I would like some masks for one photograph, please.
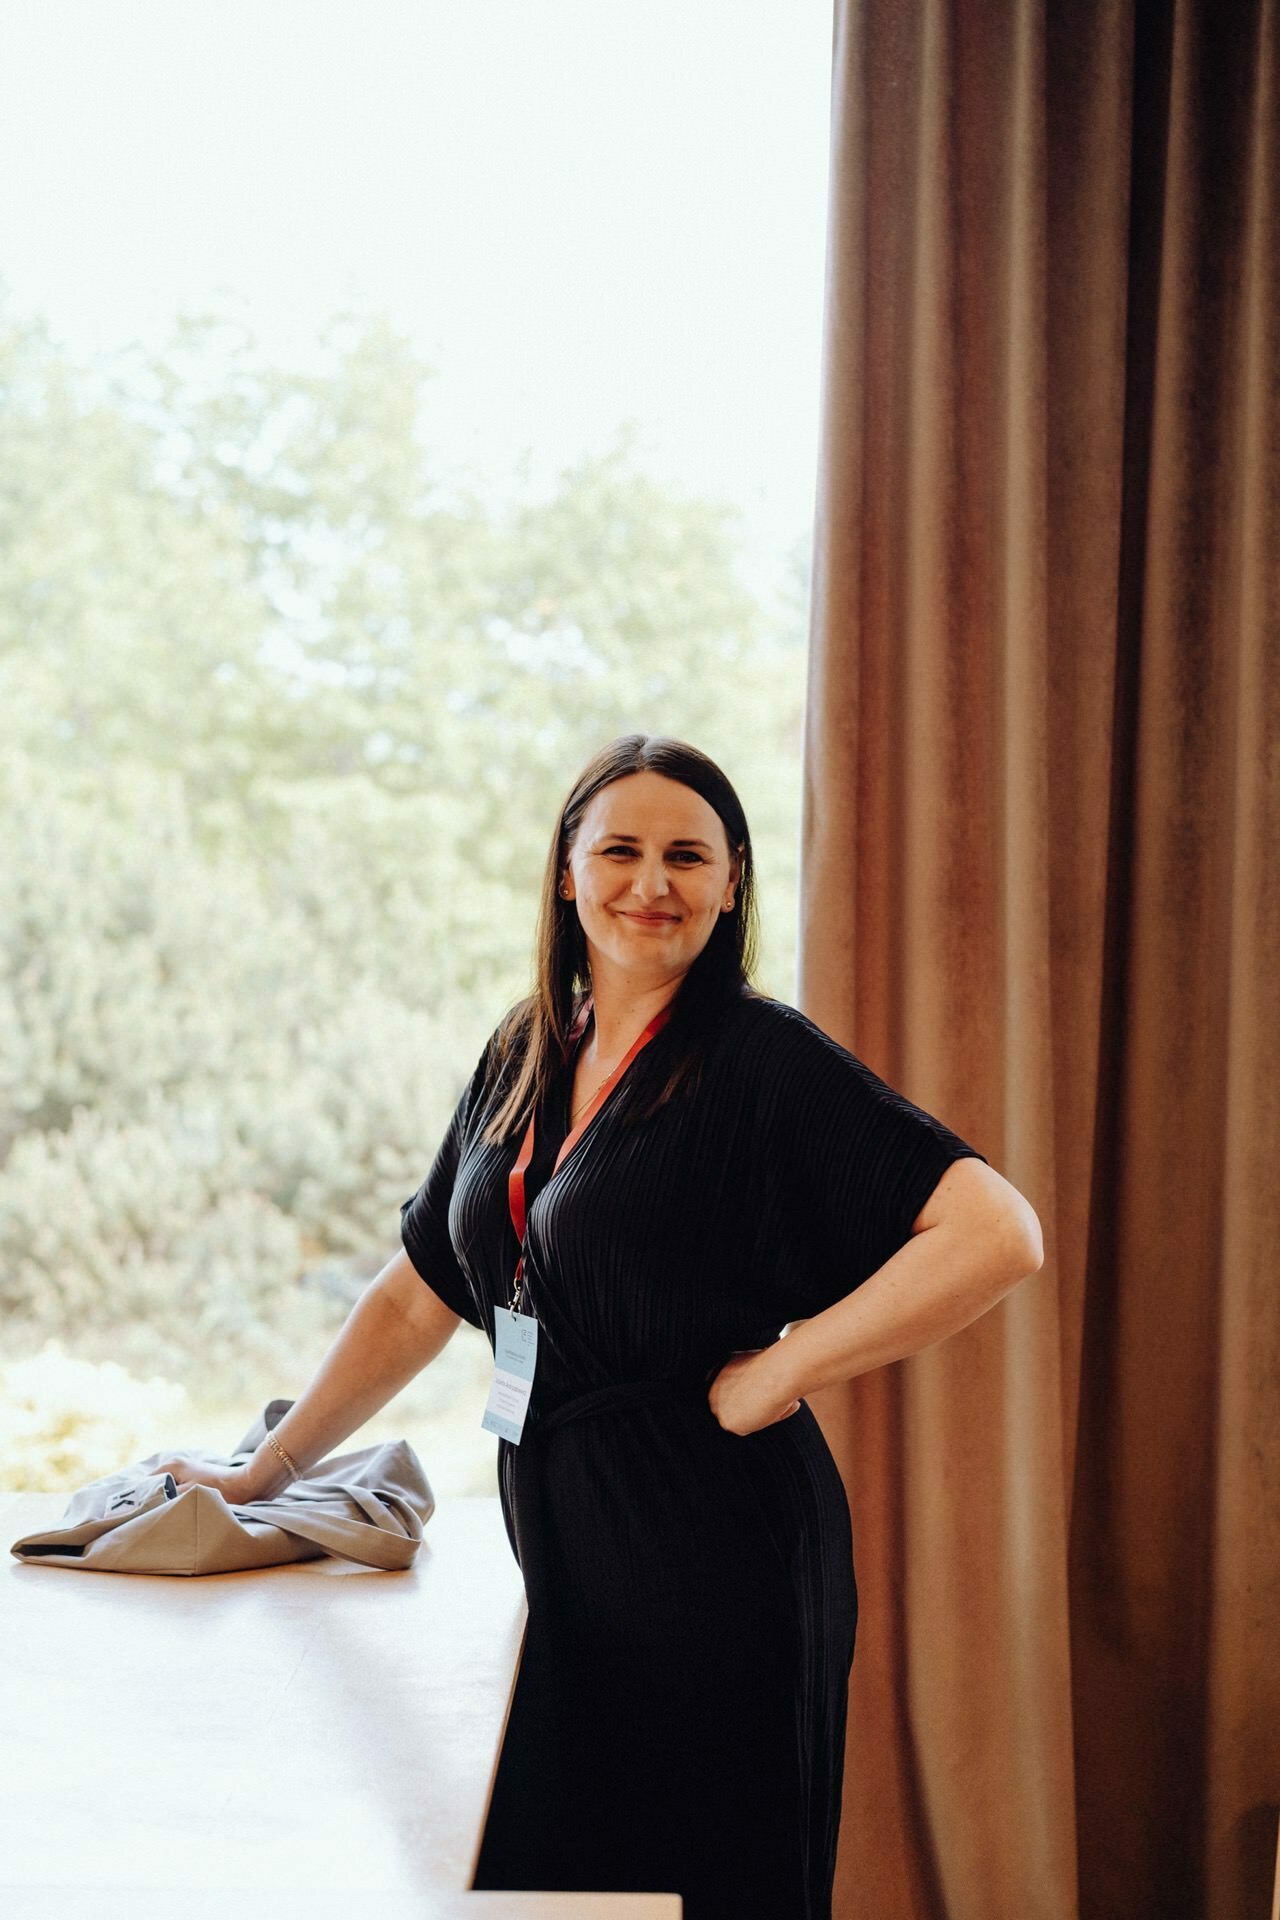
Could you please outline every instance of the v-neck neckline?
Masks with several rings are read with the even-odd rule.
[[[532,1208],[555,1176],[573,1157],[572,1152],[557,1170],[555,1162],[565,1139],[572,1129],[572,1102],[573,1084],[578,1048],[595,1019],[592,1011],[572,1053],[561,1063],[546,1097],[540,1104],[535,1139],[535,1165],[545,1165],[546,1171],[530,1204]]]
[[[552,1104],[550,1094],[558,1083],[560,1105],[557,1117],[564,1127],[548,1139],[546,1129],[539,1129],[535,1114],[528,1160],[523,1161],[523,1147],[508,1178],[509,1210],[518,1235],[522,1218],[526,1241],[537,1205],[562,1171],[568,1166],[592,1128],[636,1067],[638,1058],[669,1023],[669,1017],[660,1021],[657,1030],[635,1045],[635,1050],[624,1071],[596,1106],[594,1093],[586,1104],[596,1108],[575,1130],[572,1115],[572,1088],[579,1050],[594,1019],[594,1004],[589,1006],[571,1055],[563,1059],[548,1094],[539,1105],[542,1118],[547,1116]],[[539,1164],[547,1170],[535,1193],[529,1193],[530,1177]],[[577,1136],[569,1153],[561,1157],[566,1140],[575,1132]]]
[[[547,1174],[529,1204],[529,1213],[558,1176],[570,1165],[579,1149],[636,1066],[639,1056],[628,1064],[627,1070],[609,1090],[603,1102],[587,1123],[570,1153],[556,1166],[561,1147],[573,1128],[572,1107],[573,1086],[579,1050],[594,1027],[594,1005],[592,1006],[572,1052],[557,1076],[555,1123],[550,1144],[541,1128],[535,1130],[535,1157],[541,1161],[546,1154]],[[544,1111],[553,1104],[549,1099],[544,1105]]]

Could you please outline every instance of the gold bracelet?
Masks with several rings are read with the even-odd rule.
[[[268,1430],[266,1437],[269,1443],[288,1469],[292,1479],[297,1480],[300,1476],[298,1469],[291,1457],[277,1437],[273,1430]]]

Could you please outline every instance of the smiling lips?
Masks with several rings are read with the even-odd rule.
[[[666,914],[651,914],[632,912],[625,910],[625,917],[633,918],[645,924],[660,924],[674,921],[677,916]]]

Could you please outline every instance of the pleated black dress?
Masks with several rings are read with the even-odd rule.
[[[751,993],[717,1016],[698,1092],[628,1126],[626,1112],[672,1064],[672,1022],[643,1048],[553,1177],[547,1177],[568,1128],[569,1067],[538,1115],[536,1156],[526,1175],[528,1226],[523,1307],[539,1320],[536,1377],[520,1444],[496,1440],[500,1505],[529,1603],[525,1643],[474,1884],[477,1888],[679,1892],[689,1920],[828,1920],[840,1813],[847,1698],[857,1613],[850,1518],[842,1480],[810,1406],[749,1436],[720,1428],[706,1399],[709,1380],[732,1353],[771,1344],[789,1322],[813,1316],[846,1295],[900,1248],[946,1166],[978,1150],[887,1085],[793,1006]],[[509,1301],[518,1253],[506,1182],[520,1143],[486,1144],[478,1136],[498,1097],[492,1035],[421,1188],[402,1208],[402,1241],[415,1268],[445,1303],[494,1340],[494,1311]]]

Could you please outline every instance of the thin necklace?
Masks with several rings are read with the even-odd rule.
[[[583,1101],[576,1107],[571,1110],[569,1117],[569,1124],[571,1129],[574,1120],[590,1103],[596,1093],[616,1075],[626,1056],[626,1051],[608,1074],[594,1086]]]
[[[620,1060],[608,1074],[592,1088],[585,1099],[575,1108],[570,1112],[570,1126],[580,1112],[589,1105],[596,1092],[608,1082],[617,1072],[621,1062]]]
[[[626,1055],[626,1050],[615,1065],[613,1069],[592,1087],[583,1101],[571,1110],[569,1117],[569,1125],[571,1130],[576,1118],[591,1102],[597,1092],[609,1082],[617,1073]],[[572,1076],[569,1086],[572,1090]]]

